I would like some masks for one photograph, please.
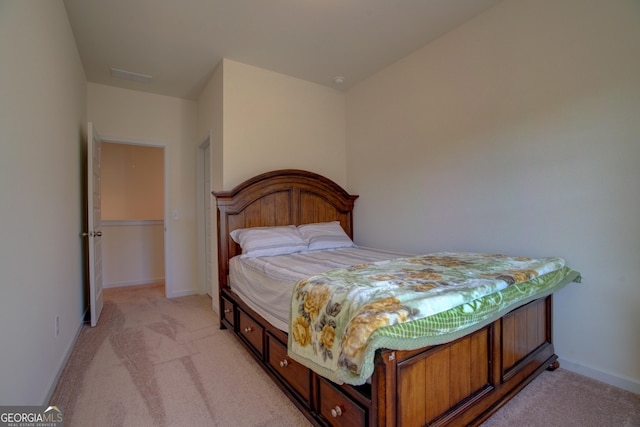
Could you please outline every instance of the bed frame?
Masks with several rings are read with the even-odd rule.
[[[251,309],[229,288],[227,280],[229,259],[241,253],[240,247],[230,238],[229,233],[238,228],[312,223],[338,220],[349,236],[353,237],[352,209],[357,196],[351,195],[333,181],[314,173],[300,170],[281,170],[262,174],[246,181],[230,191],[214,192],[217,202],[220,310],[220,328],[229,328],[275,382],[314,425],[353,426],[412,426],[479,425],[544,370],[557,368],[558,364],[552,342],[552,297],[548,296],[521,306],[481,329],[452,342],[411,351],[377,350],[371,383],[362,386],[336,385],[287,357],[287,334],[274,327]]]

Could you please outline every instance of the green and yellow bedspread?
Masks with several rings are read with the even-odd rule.
[[[336,383],[363,384],[373,372],[373,358],[376,350],[382,348],[409,350],[449,342],[481,328],[518,306],[551,293],[573,281],[580,281],[579,273],[567,267],[561,258],[536,259],[492,254],[454,253],[431,254],[351,266],[347,268],[334,270],[299,281],[294,288],[291,303],[288,351],[290,357]]]

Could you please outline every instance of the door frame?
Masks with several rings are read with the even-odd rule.
[[[209,273],[211,278],[210,289],[207,289],[207,272],[208,266],[206,258],[207,254],[206,252],[207,239],[211,247],[212,256],[216,254],[216,249],[213,245],[213,238],[215,231],[212,216],[206,217],[206,204],[209,203],[209,212],[213,212],[211,188],[205,188],[206,173],[208,172],[210,183],[212,178],[211,169],[211,129],[208,134],[200,140],[203,141],[198,145],[197,160],[197,213],[198,257],[199,284],[198,289],[201,294],[208,294],[214,297],[213,275],[215,273],[211,267]],[[207,223],[209,226],[210,233],[207,233]],[[207,154],[209,156],[208,163],[206,158]],[[212,263],[218,260],[211,260]]]
[[[142,146],[158,148],[162,148],[164,161],[163,168],[163,174],[164,184],[163,195],[164,199],[163,203],[164,243],[164,261],[165,283],[165,297],[170,299],[173,295],[171,257],[171,239],[170,202],[169,162],[169,152],[167,143],[149,141],[137,140],[115,137],[105,136],[101,135],[101,142],[118,144]]]

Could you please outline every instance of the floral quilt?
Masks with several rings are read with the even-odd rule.
[[[333,381],[340,383],[363,384],[371,373],[373,364],[372,338],[381,330],[394,332],[394,324],[404,328],[402,340],[412,342],[403,349],[421,348],[425,342],[419,339],[424,332],[420,327],[412,328],[404,325],[420,324],[420,320],[447,313],[458,307],[475,307],[486,299],[512,287],[521,288],[529,282],[559,271],[569,270],[561,258],[536,259],[492,254],[454,253],[436,253],[352,266],[348,268],[334,270],[298,281],[294,289],[291,301],[289,341],[289,356]],[[562,278],[563,274],[557,277],[556,282]]]

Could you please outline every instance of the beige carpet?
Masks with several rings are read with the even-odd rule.
[[[65,426],[306,426],[311,425],[247,353],[229,331],[219,329],[218,320],[211,308],[211,299],[205,296],[188,296],[169,300],[164,298],[164,287],[150,286],[106,289],[104,311],[96,328],[84,327],[49,404],[65,407]],[[552,373],[545,372],[483,425],[487,427],[510,426],[640,426],[640,397],[560,369]]]
[[[547,426],[560,427],[640,427],[640,396],[631,393],[562,369],[551,372],[545,371],[481,426],[484,427],[499,427],[508,426],[531,427]]]
[[[97,328],[83,327],[73,352],[50,401],[64,407],[65,426],[295,426],[308,425],[307,421],[248,355],[229,331],[219,329],[217,318],[211,308],[211,299],[206,296],[191,296],[165,300],[163,286],[145,286],[105,290],[105,304]]]

